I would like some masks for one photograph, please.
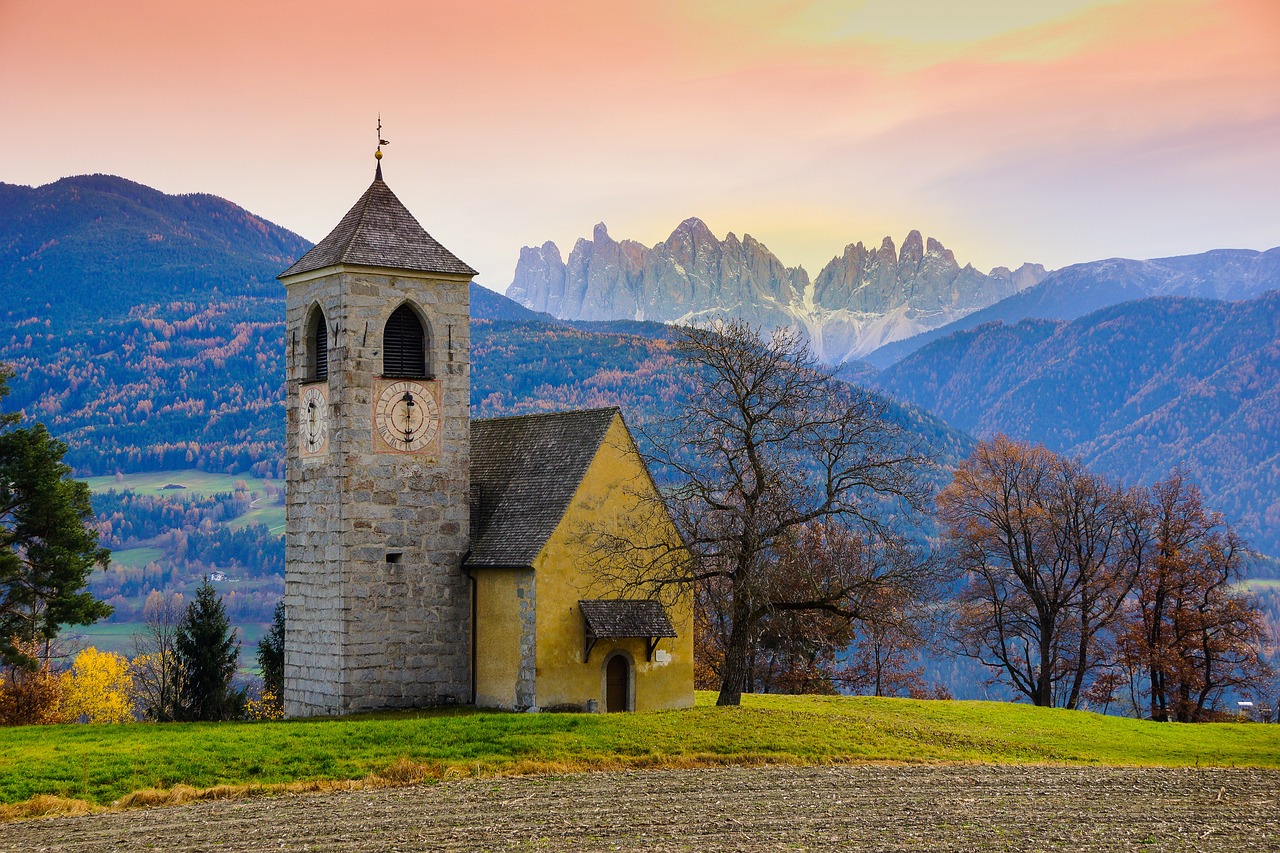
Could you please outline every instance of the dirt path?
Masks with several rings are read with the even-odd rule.
[[[595,773],[569,776],[471,780],[408,788],[198,804],[183,807],[23,822],[0,826],[0,850],[292,850],[359,851],[458,850],[841,850],[1020,851],[1049,849],[1131,851],[1280,851],[1280,772],[1233,770],[1140,770],[1099,768],[855,766],[815,768],[759,768]]]

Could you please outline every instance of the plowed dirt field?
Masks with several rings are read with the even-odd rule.
[[[456,850],[748,850],[983,851],[1280,851],[1280,772],[1211,769],[1199,770],[959,766],[875,766],[738,768],[629,772],[458,781],[394,789],[200,803],[188,806],[0,824],[0,851],[191,850],[195,851],[284,850],[365,851]]]

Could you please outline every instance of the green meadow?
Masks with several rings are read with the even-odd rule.
[[[287,789],[300,783],[418,781],[465,776],[638,767],[680,767],[730,763],[967,762],[1006,764],[1036,763],[1147,766],[1238,766],[1280,769],[1280,725],[1225,723],[1190,725],[1152,722],[1004,703],[805,696],[744,696],[742,708],[718,708],[708,692],[689,710],[610,715],[504,713],[461,708],[300,721],[190,724],[71,725],[0,729],[0,803],[13,804],[48,796],[83,801],[87,807],[106,806],[136,792],[179,789],[217,789],[219,796]]]
[[[123,491],[128,490],[140,494],[155,496],[181,494],[196,494],[204,496],[234,492],[236,481],[248,482],[251,491],[258,491],[254,487],[262,482],[246,474],[226,474],[201,471],[192,469],[152,472],[145,472],[84,478],[90,489],[96,493],[110,490]]]

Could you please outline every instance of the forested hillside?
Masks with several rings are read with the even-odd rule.
[[[1088,465],[1131,482],[1152,483],[1179,465],[1204,487],[1211,503],[1236,522],[1255,547],[1272,554],[1280,553],[1280,292],[1273,291],[1247,303],[1171,297],[1141,300],[1107,308],[1073,321],[1027,320],[1011,325],[993,323],[952,335],[918,351],[881,374],[876,384],[893,394],[924,407],[956,427],[984,437],[1001,431],[1013,437],[1045,443],[1050,449],[1081,456]]]
[[[170,196],[120,178],[96,175],[69,178],[38,188],[0,185],[0,294],[6,334],[0,335],[0,360],[17,370],[8,407],[25,410],[70,445],[68,460],[80,474],[199,466],[219,470],[273,471],[279,452],[279,429],[272,424],[280,405],[282,289],[273,277],[310,244],[222,199],[206,195]]]
[[[0,183],[0,314],[7,325],[39,325],[54,333],[87,327],[100,321],[131,317],[139,306],[165,306],[172,302],[218,303],[279,296],[274,276],[310,245],[305,240],[222,199],[204,194],[172,196],[116,176],[75,176],[35,188]],[[270,319],[247,311],[252,319]]]

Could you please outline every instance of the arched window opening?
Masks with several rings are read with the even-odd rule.
[[[328,334],[327,325],[323,311],[317,306],[314,310],[308,329],[307,338],[308,368],[307,373],[308,379],[318,381],[327,380],[329,372],[328,357]]]
[[[422,323],[412,308],[406,304],[399,307],[388,319],[384,332],[383,376],[395,378],[430,378],[427,362],[427,337]]]

